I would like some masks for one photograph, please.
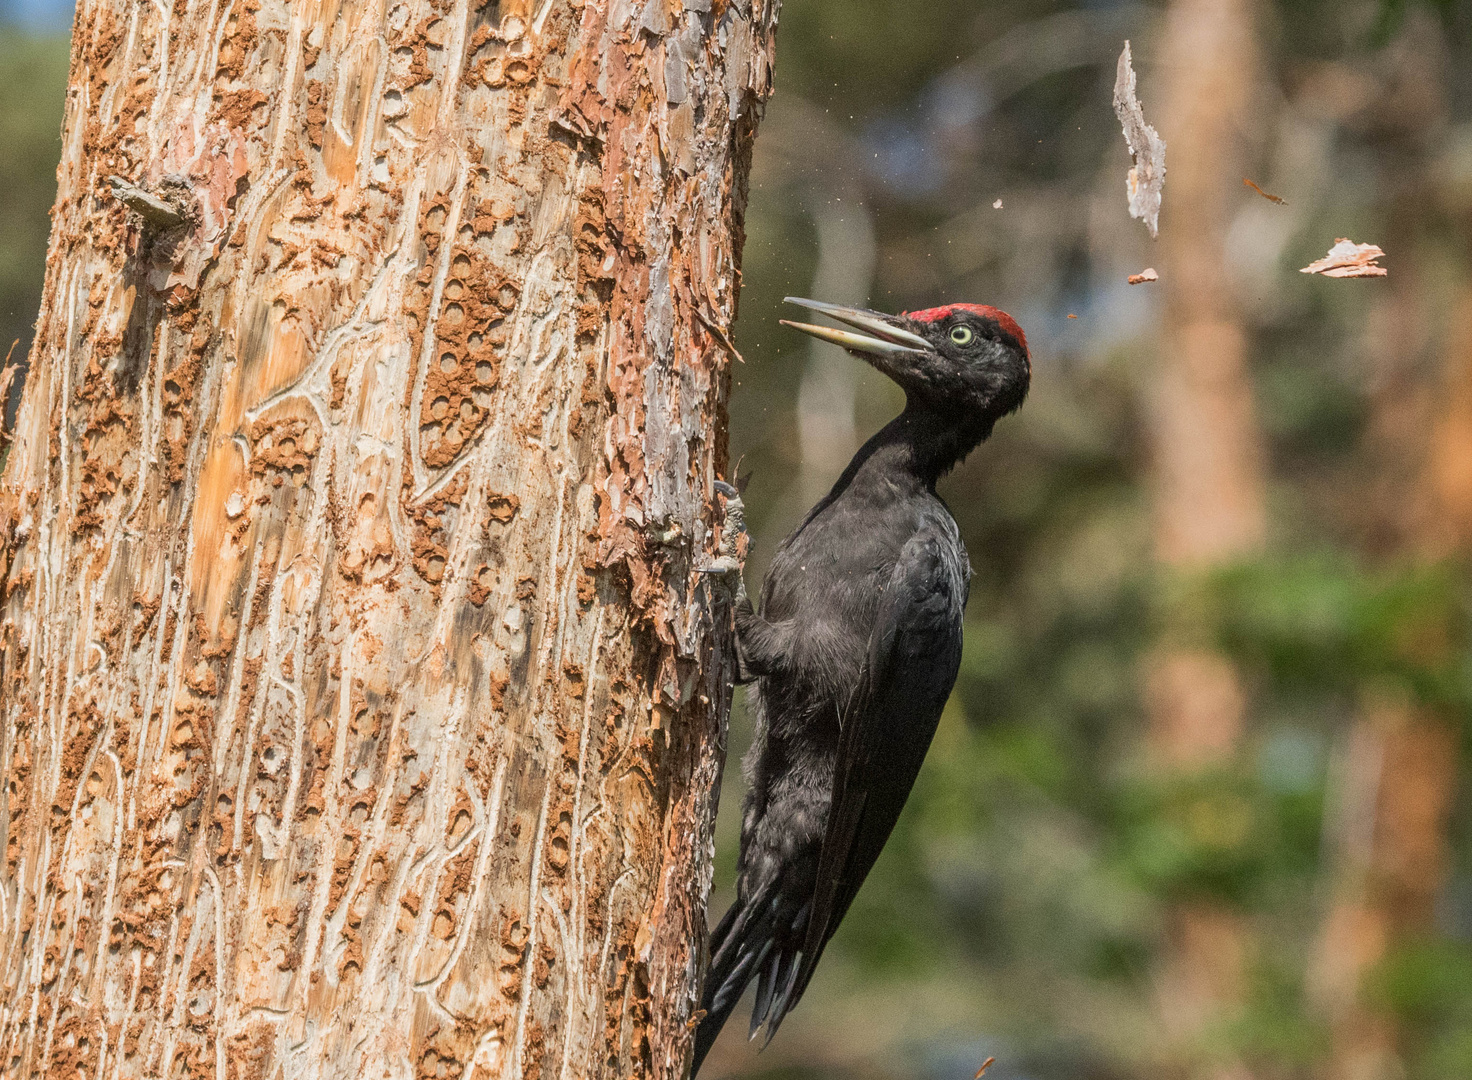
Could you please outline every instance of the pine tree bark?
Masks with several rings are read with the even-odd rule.
[[[322,5],[265,0],[84,0],[78,11],[45,293],[28,383],[0,493],[4,594],[0,618],[4,871],[0,889],[0,1067],[6,1076],[195,1077],[679,1077],[689,1045],[730,672],[727,612],[699,573],[720,523],[711,485],[726,467],[724,422],[749,151],[770,75],[778,0],[410,0]],[[145,188],[181,217],[142,218],[110,193],[112,173]]]

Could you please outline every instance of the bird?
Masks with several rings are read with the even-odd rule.
[[[1030,387],[1031,361],[1023,329],[1009,315],[991,306],[963,302],[895,315],[790,296],[786,300],[853,329],[780,320],[797,331],[840,346],[893,380],[905,392],[904,410],[860,448],[834,485],[776,550],[755,608],[740,585],[734,607],[737,680],[752,685],[747,698],[756,738],[742,765],[749,789],[743,803],[736,900],[711,932],[692,1069],[694,1076],[749,983],[757,982],[749,1036],[766,1029],[765,1047],[803,994],[821,956],[888,838],[913,786],[958,672],[971,567],[957,525],[936,489],[937,481],[991,435],[995,422],[1020,408]]]

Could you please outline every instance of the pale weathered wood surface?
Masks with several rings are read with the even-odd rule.
[[[712,479],[723,473],[729,357],[720,340],[735,310],[747,157],[770,72],[777,0],[531,0],[284,3],[277,0],[83,0],[77,22],[46,290],[28,385],[0,495],[5,587],[0,638],[5,863],[0,898],[0,1073],[60,1077],[591,1077],[679,1075],[689,1037],[728,673],[723,612],[695,571],[713,546]],[[159,235],[110,193],[116,174],[185,209],[189,224]]]

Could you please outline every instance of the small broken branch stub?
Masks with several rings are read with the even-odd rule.
[[[187,217],[174,206],[144,189],[119,176],[108,176],[113,195],[143,218],[150,225],[159,230],[175,228],[187,223]]]

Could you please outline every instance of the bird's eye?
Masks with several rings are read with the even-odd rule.
[[[951,341],[958,346],[965,346],[970,344],[974,337],[974,333],[969,327],[963,326],[957,326],[951,329],[949,336]]]

